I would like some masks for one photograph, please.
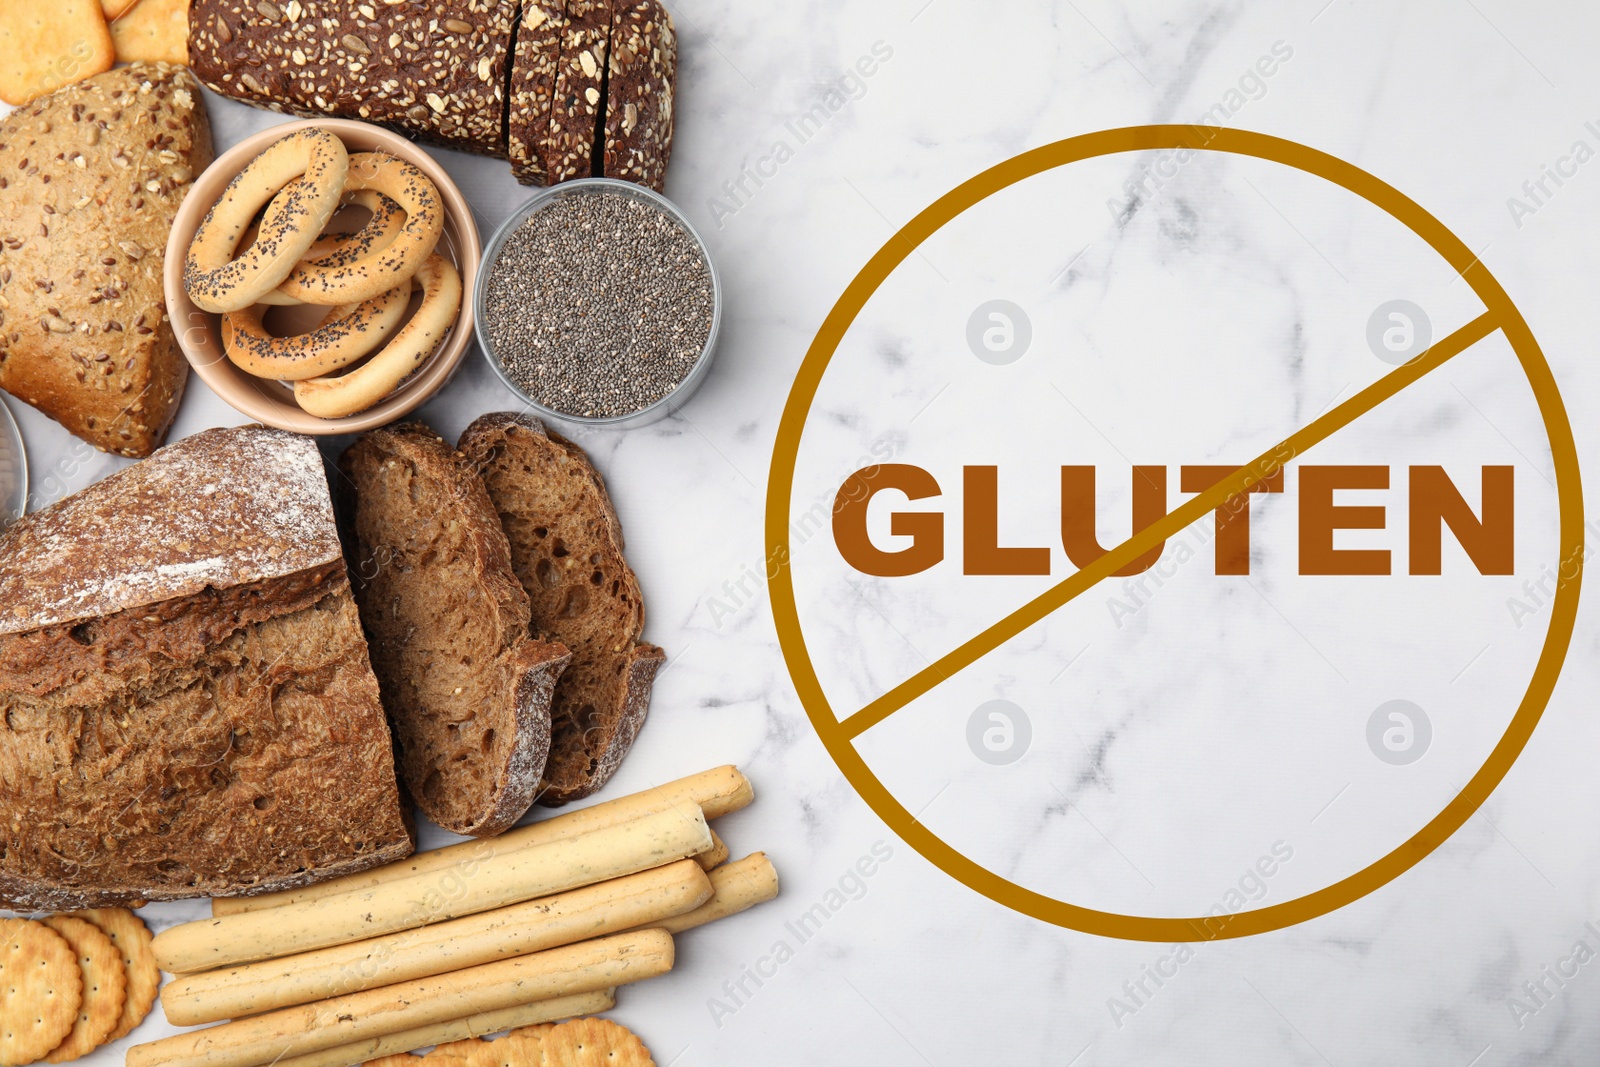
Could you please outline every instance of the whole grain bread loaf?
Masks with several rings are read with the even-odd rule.
[[[458,446],[479,473],[508,539],[513,569],[531,599],[533,629],[571,649],[572,659],[556,686],[552,707],[552,741],[540,803],[553,806],[590,795],[609,780],[632,745],[646,717],[653,679],[666,654],[660,648],[641,641],[645,611],[637,579],[625,560],[622,529],[602,478],[579,447],[547,430],[536,418],[516,413],[494,413],[479,418],[464,432]]]
[[[412,796],[431,819],[453,832],[485,836],[502,832],[525,813],[535,798],[551,745],[551,695],[570,655],[562,645],[530,639],[530,600],[513,573],[508,542],[482,483],[466,460],[424,424],[408,423],[364,433],[340,458],[342,496],[348,496],[347,527],[354,535],[353,571],[357,596],[383,698],[400,745],[402,774]]]
[[[201,81],[216,92],[251,105],[308,117],[328,116],[369,121],[440,145],[483,154],[503,155],[507,73],[520,5],[514,0],[192,0],[189,11],[191,63]]]
[[[0,907],[61,910],[210,895],[235,895],[297,887],[405,857],[414,847],[401,810],[389,735],[347,578],[320,454],[310,439],[260,427],[204,430],[8,528],[0,545]]]
[[[39,99],[0,119],[0,388],[34,406],[98,448],[128,456],[146,456],[162,441],[179,404],[189,370],[165,312],[162,275],[165,244],[175,213],[193,178],[211,162],[211,136],[197,81],[182,67],[141,63],[103,73]]]

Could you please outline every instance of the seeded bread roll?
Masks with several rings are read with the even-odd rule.
[[[561,37],[550,125],[539,150],[545,171],[545,182],[551,185],[576,178],[594,176],[600,162],[597,142],[603,121],[612,8],[612,0],[565,0],[565,19]]]
[[[128,456],[148,456],[161,442],[176,412],[189,371],[164,310],[162,271],[168,230],[192,179],[211,161],[211,136],[197,81],[186,69],[165,64],[133,64],[62,89],[0,118],[0,388],[36,407],[100,449]]]
[[[307,117],[335,117],[370,121],[437,144],[482,154],[503,155],[507,70],[519,5],[513,0],[192,0],[190,8],[190,54],[194,71],[211,90],[255,106]]]
[[[544,184],[547,178],[542,147],[549,130],[558,74],[561,42],[567,25],[563,0],[528,0],[524,7],[516,41],[507,118],[507,149],[514,176],[524,184]]]
[[[671,152],[674,129],[674,91],[677,63],[676,37],[672,21],[659,0],[615,0],[609,59],[602,173],[607,177],[632,181],[662,192]]]
[[[572,661],[557,684],[552,705],[553,734],[540,803],[555,806],[590,795],[609,780],[632,745],[646,717],[654,676],[666,656],[662,649],[641,641],[645,611],[637,579],[623,556],[623,533],[602,478],[579,447],[548,431],[537,419],[514,412],[481,416],[464,433],[458,446],[479,473],[508,538],[513,568],[532,601],[533,628],[572,649]]]
[[[513,572],[507,540],[482,484],[469,464],[429,428],[415,422],[364,433],[339,459],[356,547],[352,571],[382,695],[400,744],[402,774],[413,797],[431,820],[457,833],[487,836],[502,832],[525,813],[535,798],[551,743],[551,693],[570,656],[562,645],[529,639],[530,601]]]
[[[402,858],[413,850],[398,798],[389,734],[347,578],[320,453],[311,439],[257,426],[197,433],[11,526],[0,540],[0,884],[0,908],[58,910],[295,888]]]

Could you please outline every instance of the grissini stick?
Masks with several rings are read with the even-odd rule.
[[[338,1046],[317,1052],[278,1060],[272,1067],[352,1067],[384,1056],[407,1053],[420,1048],[474,1038],[506,1030],[606,1011],[615,1006],[614,989],[607,989],[590,993],[576,994],[478,1014],[461,1019],[421,1027],[348,1045]]]
[[[131,1047],[126,1054],[126,1067],[258,1067],[278,1061],[534,1001],[606,989],[657,976],[671,969],[674,954],[671,935],[656,928],[583,942],[450,973],[364,991],[308,1005],[288,1008]]]
[[[608,827],[650,813],[699,805],[708,821],[747,807],[754,797],[751,783],[735,766],[725,765],[614,800],[593,805],[513,829],[496,838],[476,840],[413,855],[406,860],[303,888],[245,897],[214,898],[212,902],[213,915],[218,916],[265,909],[373,887],[392,880],[453,867],[471,867],[506,852]]]
[[[694,860],[683,859],[665,866],[562,893],[437,924],[343,945],[175,978],[162,990],[161,999],[169,1023],[189,1026],[237,1018],[465,968],[644,926],[693,910],[712,898],[712,884]]]
[[[774,899],[779,893],[778,877],[774,867],[763,852],[757,852],[708,873],[714,892],[712,898],[697,909],[648,925],[676,934],[743,911],[756,905]]]
[[[711,849],[696,856],[695,860],[703,870],[709,871],[723,863],[729,858],[730,852],[729,848],[716,832],[712,830],[712,838],[713,844]]]
[[[416,874],[369,889],[267,910],[190,922],[163,931],[152,941],[152,951],[162,969],[175,973],[193,972],[347,943],[439,922],[635,873],[698,854],[711,846],[709,829],[699,809],[671,809],[577,836],[521,849],[482,862],[473,870]]]

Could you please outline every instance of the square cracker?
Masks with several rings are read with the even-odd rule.
[[[119,17],[135,4],[138,0],[100,0],[104,15],[108,23]]]
[[[183,65],[188,65],[188,16],[189,0],[138,0],[134,6],[110,25],[117,62],[157,61]]]
[[[0,4],[0,55],[6,58],[0,65],[0,100],[20,106],[65,86],[111,69],[115,59],[114,47],[99,0],[14,0]]]

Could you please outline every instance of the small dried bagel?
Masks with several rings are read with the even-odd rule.
[[[251,161],[231,182],[201,223],[185,257],[184,287],[197,308],[220,314],[248,308],[285,281],[323,232],[342,202],[350,162],[340,138],[325,130],[309,126],[278,140]],[[235,257],[242,236],[262,206],[267,207],[254,242]],[[277,195],[293,182],[288,196]]]
[[[390,198],[374,190],[349,190],[348,185],[344,205],[367,208],[372,217],[358,230],[352,233],[324,233],[311,247],[301,262],[302,266],[336,267],[345,266],[363,257],[381,252],[390,246],[399,235],[406,221],[406,212]],[[284,294],[280,289],[266,294],[259,303],[271,306],[297,305],[304,302]],[[253,230],[247,232],[241,245],[253,239]]]
[[[339,305],[367,300],[412,278],[435,250],[443,230],[444,211],[436,185],[415,165],[383,152],[369,152],[350,156],[346,189],[375,191],[390,198],[407,214],[405,222],[394,242],[351,261],[334,264],[300,263],[278,288],[280,295],[313,305]]]
[[[227,358],[247,373],[270,380],[293,381],[326,375],[358,361],[378,348],[402,322],[412,287],[407,281],[369,301],[335,307],[314,330],[294,336],[274,337],[263,326],[264,304],[223,316],[222,339]]]
[[[336,377],[317,377],[295,382],[295,399],[306,412],[322,418],[340,418],[363,411],[387,397],[432,354],[458,317],[462,295],[461,279],[454,265],[436,253],[428,258],[412,281],[423,293],[422,303],[404,327],[385,346],[356,368]]]

